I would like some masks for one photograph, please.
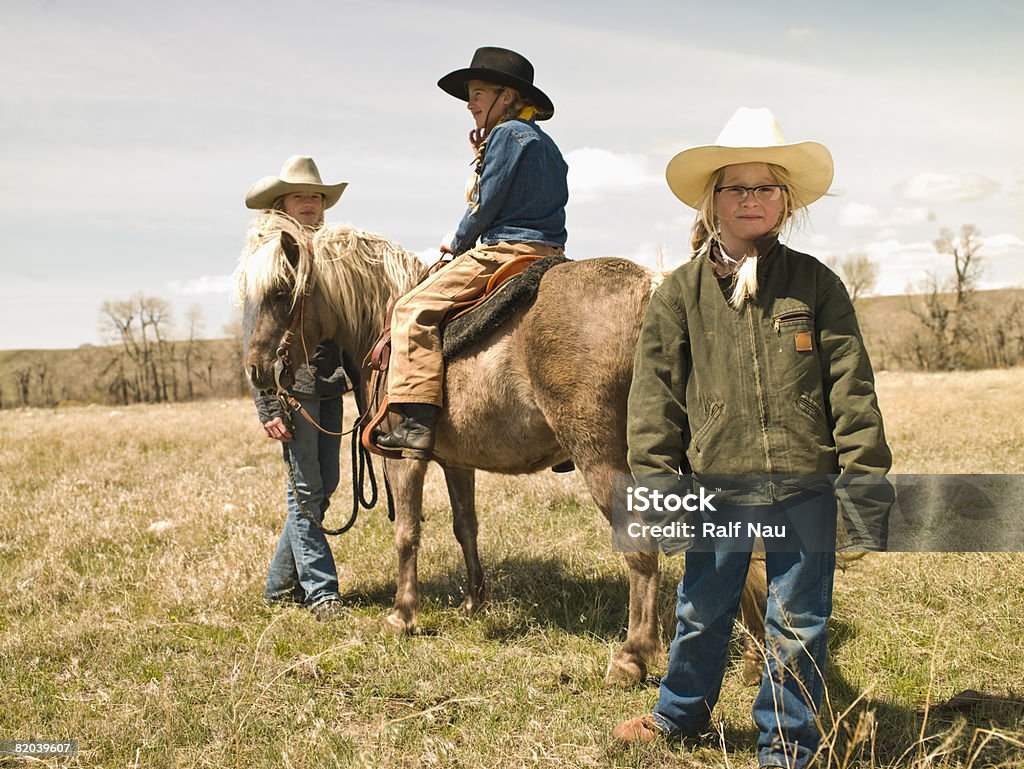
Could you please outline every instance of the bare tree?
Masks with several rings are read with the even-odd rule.
[[[879,264],[862,252],[855,252],[839,259],[833,258],[828,263],[840,276],[849,292],[851,300],[855,303],[859,298],[874,293],[876,288],[879,274]]]
[[[982,244],[980,233],[974,225],[966,224],[961,227],[961,236],[957,239],[951,230],[943,229],[934,244],[937,253],[954,256],[954,277],[942,283],[934,273],[927,277],[925,295],[922,305],[911,304],[911,311],[924,327],[912,336],[912,354],[919,366],[926,369],[951,370],[965,367],[971,352],[972,342],[978,335],[977,323],[971,312],[975,307],[974,296],[981,270],[978,252]]]
[[[173,349],[167,338],[172,321],[170,304],[165,300],[154,297],[146,297],[140,294],[136,299],[139,306],[143,341],[147,350],[147,363],[151,373],[153,399],[156,403],[169,401],[168,387],[169,383],[169,368],[173,369]],[[151,342],[148,334],[152,335]]]
[[[35,371],[36,379],[38,383],[38,402],[40,406],[48,406],[55,405],[56,401],[53,396],[51,372],[49,367],[46,361],[40,361],[37,365]]]
[[[183,363],[185,367],[186,389],[188,400],[193,400],[195,396],[194,383],[194,371],[199,348],[198,342],[205,330],[205,318],[201,306],[193,303],[189,308],[185,317],[187,328],[187,335],[184,347]]]
[[[171,322],[170,304],[164,300],[139,293],[129,300],[107,301],[102,304],[100,322],[101,332],[107,338],[120,345],[124,356],[131,365],[127,367],[123,365],[113,367],[122,375],[118,378],[123,380],[117,389],[127,395],[129,388],[134,393],[134,399],[159,402],[168,400],[168,373],[173,351],[167,339],[167,335]]]
[[[984,244],[979,231],[974,224],[963,224],[960,237],[956,238],[951,230],[944,228],[940,231],[940,237],[933,242],[937,253],[952,255],[954,259],[955,279],[954,287],[956,295],[955,306],[957,310],[966,309],[969,305],[981,274],[980,258],[978,252]]]
[[[188,325],[175,330],[176,337],[171,338],[170,305],[162,300],[137,294],[131,299],[105,301],[98,312],[98,326],[106,345],[84,345],[75,350],[38,352],[31,355],[0,360],[0,408],[51,406],[63,401],[120,403],[164,402],[211,397],[244,397],[249,393],[242,362],[241,321],[239,316],[223,327],[223,334],[231,339],[202,339],[206,322],[198,305],[190,308],[184,316]]]
[[[32,370],[28,367],[23,367],[15,370],[13,374],[20,403],[23,406],[29,406],[30,389],[32,377]]]
[[[243,325],[240,312],[235,318],[223,326],[223,332],[230,340],[232,353],[228,359],[230,370],[230,381],[232,385],[232,389],[236,394],[244,396],[249,395],[250,391],[244,370],[243,345]],[[212,379],[213,362],[211,358],[210,364],[211,378]]]

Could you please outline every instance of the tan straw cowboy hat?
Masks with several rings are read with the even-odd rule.
[[[250,209],[269,209],[280,196],[295,192],[316,192],[324,195],[324,210],[328,209],[337,203],[348,183],[344,182],[333,185],[324,184],[316,165],[311,157],[297,155],[289,158],[283,166],[279,177],[273,176],[264,177],[251,186],[246,195],[246,206]]]
[[[720,133],[715,144],[695,147],[683,151],[672,158],[666,169],[666,178],[671,191],[687,205],[697,209],[709,179],[714,172],[725,166],[744,163],[760,162],[783,166],[790,174],[802,205],[807,205],[824,195],[831,185],[834,169],[832,157],[828,149],[819,143],[811,141],[786,143],[780,127],[770,110],[763,108],[739,108]]]

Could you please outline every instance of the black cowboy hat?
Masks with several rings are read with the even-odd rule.
[[[463,101],[468,101],[467,84],[470,80],[477,80],[511,87],[517,90],[538,108],[537,120],[547,119],[553,115],[554,107],[549,97],[533,84],[534,68],[526,58],[511,50],[495,47],[482,47],[477,49],[468,68],[460,69],[447,74],[438,81],[438,86],[447,93]]]

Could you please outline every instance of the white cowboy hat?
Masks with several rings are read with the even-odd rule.
[[[337,203],[348,183],[344,182],[333,185],[324,184],[316,165],[311,157],[297,155],[289,158],[283,166],[279,177],[273,176],[264,177],[251,186],[246,195],[246,206],[250,209],[269,209],[280,196],[295,192],[316,192],[324,195],[324,210],[328,209]]]
[[[791,175],[794,185],[800,194],[800,203],[807,205],[823,196],[830,187],[834,172],[833,160],[829,150],[820,143],[809,141],[786,143],[780,127],[770,110],[763,108],[739,108],[720,133],[715,144],[695,147],[683,151],[672,158],[666,169],[666,178],[671,191],[688,206],[697,209],[711,174],[724,166],[755,162],[770,163],[784,167]]]

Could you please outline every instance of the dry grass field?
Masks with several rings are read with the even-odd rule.
[[[472,620],[458,614],[464,572],[437,470],[430,471],[420,569],[424,600],[420,634],[405,639],[383,635],[380,624],[393,596],[395,556],[385,512],[364,512],[352,532],[333,540],[347,616],[325,626],[300,609],[268,609],[262,605],[262,581],[283,520],[284,471],[277,448],[261,436],[252,404],[240,400],[169,406],[99,407],[3,412],[0,432],[0,739],[78,739],[79,754],[43,765],[83,767],[634,767],[755,766],[756,733],[749,714],[754,691],[741,685],[737,658],[727,675],[715,723],[720,733],[694,749],[666,743],[626,749],[612,745],[609,731],[618,720],[647,711],[657,698],[656,677],[635,690],[606,689],[601,683],[610,652],[624,635],[627,595],[625,568],[579,478],[545,473],[526,479],[484,475],[479,481],[481,544],[491,602]],[[821,759],[824,766],[982,767],[1024,764],[1024,554],[879,554],[856,561],[837,579],[825,724],[835,749]],[[936,374],[881,373],[878,391],[899,473],[1024,473],[1024,377],[1021,370]],[[667,560],[663,603],[668,617],[681,562]],[[347,516],[349,495],[343,485],[327,522]],[[949,699],[966,689],[981,694],[970,702]],[[0,758],[0,766],[29,766],[29,759]]]

